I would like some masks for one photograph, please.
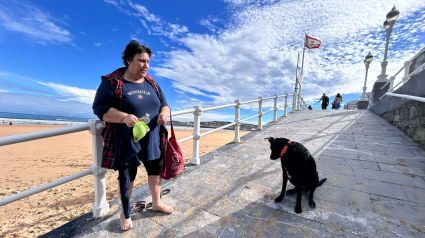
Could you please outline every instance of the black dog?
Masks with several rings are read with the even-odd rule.
[[[288,179],[296,187],[286,192],[287,195],[297,192],[297,196],[295,210],[296,213],[302,213],[301,204],[301,198],[302,190],[309,191],[309,205],[311,208],[315,208],[316,204],[313,199],[313,194],[317,187],[321,186],[327,179],[325,178],[319,181],[318,173],[316,170],[316,164],[314,159],[308,150],[300,143],[284,138],[275,138],[271,137],[267,138],[271,145],[270,147],[271,151],[270,159],[275,160],[281,157],[281,162],[283,174],[283,181],[281,194],[273,201],[277,202],[281,202],[285,195],[286,186]]]

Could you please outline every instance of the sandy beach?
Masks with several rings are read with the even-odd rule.
[[[73,174],[89,169],[92,164],[91,136],[88,131],[76,133],[5,146],[0,147],[0,162],[3,168],[0,174],[0,199]],[[92,210],[94,199],[93,177],[90,175],[9,204],[0,207],[0,237],[36,237],[64,224]],[[200,147],[200,157],[234,140],[234,131],[218,131],[201,138]],[[47,125],[12,125],[0,124],[0,137],[53,129],[62,127]],[[110,169],[106,175],[107,186],[107,202],[117,198],[117,172]],[[185,160],[185,164],[189,162],[192,156],[192,139],[180,144]],[[136,188],[147,182],[147,176],[143,166],[140,166],[135,183]],[[176,134],[177,140],[192,135],[192,131],[178,130]],[[249,132],[241,131],[241,136]]]

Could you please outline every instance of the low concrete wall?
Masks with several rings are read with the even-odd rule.
[[[396,97],[385,96],[384,98],[369,109],[378,115],[384,118],[416,141],[422,149],[425,149],[425,103],[417,101],[404,99]],[[425,93],[425,71],[423,71],[412,78],[404,85],[393,92],[397,94],[402,94],[414,96],[424,97]]]
[[[389,111],[381,115],[384,118],[389,122],[398,128],[406,134],[417,142],[422,149],[425,149],[425,103],[417,101],[410,101],[399,107]]]

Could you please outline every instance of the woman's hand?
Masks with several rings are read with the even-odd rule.
[[[129,127],[133,127],[135,124],[136,123],[138,122],[138,118],[135,115],[131,114],[127,114],[124,119],[124,123]]]
[[[158,116],[157,124],[159,124],[165,126],[167,121],[168,115],[166,112],[161,112]]]

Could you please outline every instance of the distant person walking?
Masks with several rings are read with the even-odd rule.
[[[343,100],[342,95],[341,97],[340,93],[338,93],[335,98],[333,102],[332,101],[333,109],[338,110],[340,108],[340,104]]]
[[[11,126],[13,126],[13,124],[11,120],[9,124]]]
[[[328,105],[329,105],[329,98],[324,92],[323,95],[319,101],[318,102],[322,101],[322,110],[326,110]]]

